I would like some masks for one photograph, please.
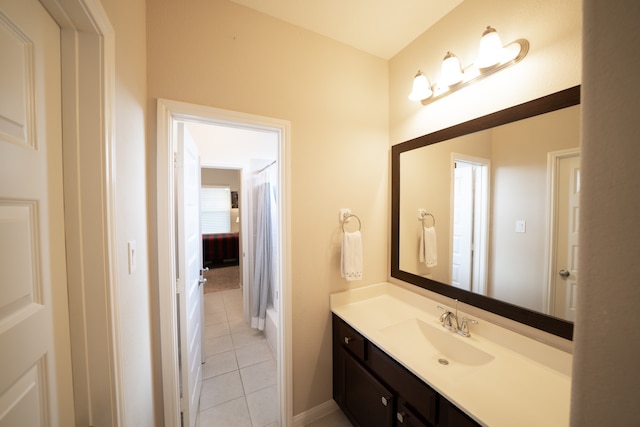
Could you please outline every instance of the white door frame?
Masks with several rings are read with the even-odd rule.
[[[159,312],[164,314],[160,317],[164,413],[165,425],[179,425],[180,407],[178,373],[176,298],[174,185],[173,180],[173,154],[175,150],[173,139],[173,123],[177,120],[208,122],[214,124],[274,131],[279,134],[278,161],[281,195],[280,227],[282,235],[282,239],[280,247],[282,264],[282,292],[278,314],[279,321],[278,336],[278,357],[280,420],[282,425],[292,425],[292,366],[291,362],[292,350],[290,247],[290,184],[288,180],[290,152],[290,123],[286,121],[210,107],[163,99],[158,99],[157,110],[157,213]]]
[[[67,273],[70,319],[71,356],[72,360],[75,416],[78,425],[125,425],[125,403],[122,393],[122,382],[117,283],[115,208],[115,107],[113,102],[115,90],[115,34],[100,0],[40,0],[61,28],[64,199],[65,203],[65,236],[67,248]]]
[[[555,303],[555,294],[553,289],[552,289],[557,269],[556,262],[557,216],[558,207],[557,194],[559,163],[563,159],[582,155],[580,147],[562,150],[555,151],[547,153],[547,217],[546,219],[547,227],[545,247],[545,281],[543,289],[544,313],[551,314]]]

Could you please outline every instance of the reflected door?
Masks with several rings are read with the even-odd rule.
[[[554,296],[553,315],[571,321],[575,321],[576,300],[578,277],[578,252],[579,244],[578,237],[580,198],[580,155],[576,155],[558,160],[558,174],[557,201],[558,205],[557,218],[556,269],[553,291]]]
[[[471,291],[472,267],[473,222],[474,212],[474,182],[473,165],[463,162],[455,162],[454,175],[453,206],[452,260],[451,282],[455,287]]]
[[[451,284],[458,288],[477,293],[486,294],[487,269],[488,261],[488,243],[489,173],[490,164],[489,160],[454,153],[452,178],[453,184],[452,209],[451,274]]]

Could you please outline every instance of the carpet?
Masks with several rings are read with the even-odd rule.
[[[237,266],[230,266],[226,267],[214,268],[204,272],[204,278],[208,279],[204,287],[204,293],[216,292],[225,290],[238,289],[240,286],[240,280],[239,271],[240,267],[236,265]]]

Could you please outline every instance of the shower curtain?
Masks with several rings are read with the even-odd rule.
[[[277,256],[276,237],[277,201],[274,168],[270,165],[256,175],[254,181],[254,187],[257,191],[256,233],[255,240],[255,262],[253,286],[251,290],[251,327],[259,330],[264,331],[267,306],[274,303],[276,286],[276,266]]]

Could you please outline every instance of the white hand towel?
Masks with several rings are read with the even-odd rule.
[[[341,276],[348,281],[361,280],[363,275],[362,242],[360,230],[353,232],[344,232],[343,235],[341,259]]]
[[[435,227],[423,227],[423,229],[420,238],[419,254],[419,258],[420,262],[424,262],[427,267],[435,267],[437,264],[437,244]]]

